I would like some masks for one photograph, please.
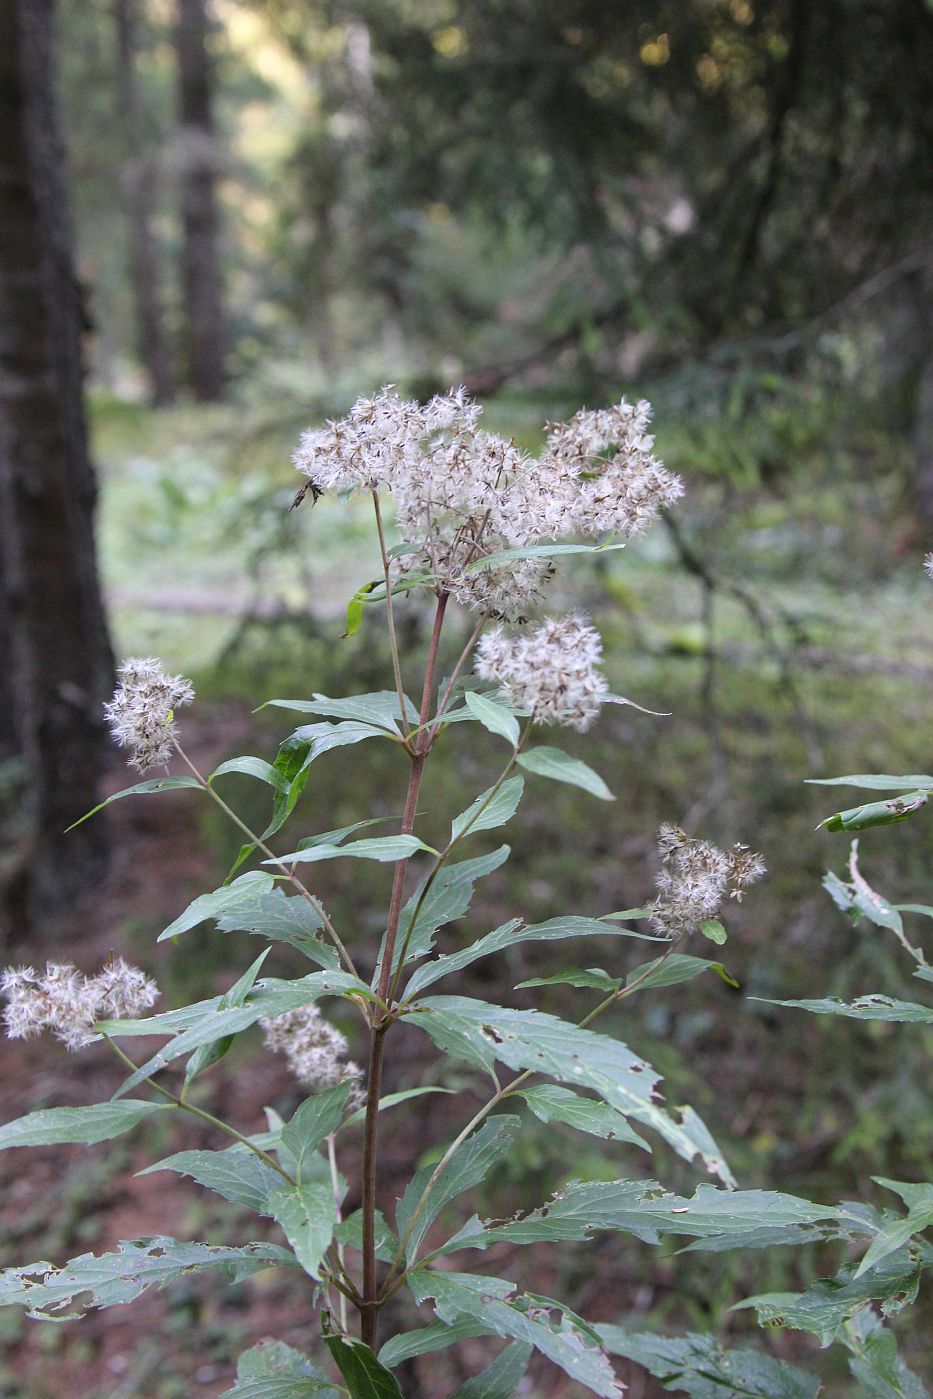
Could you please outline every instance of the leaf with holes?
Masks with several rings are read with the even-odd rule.
[[[189,1176],[199,1184],[214,1191],[231,1202],[263,1215],[272,1213],[267,1205],[269,1194],[282,1184],[282,1176],[246,1147],[238,1144],[222,1151],[194,1150],[183,1151],[158,1162],[137,1174],[144,1175],[166,1170]]]
[[[295,1186],[281,1185],[267,1196],[268,1210],[282,1228],[300,1264],[312,1278],[319,1279],[321,1262],[332,1240],[337,1221],[337,1209],[332,1185],[328,1181]]]
[[[618,1326],[606,1324],[596,1328],[608,1352],[635,1362],[661,1381],[665,1390],[671,1389],[688,1394],[694,1399],[729,1399],[741,1395],[745,1399],[815,1399],[820,1390],[820,1380],[776,1358],[748,1349],[724,1350],[713,1336],[694,1334],[673,1338],[647,1333],[631,1333]]]
[[[298,1351],[282,1342],[264,1341],[242,1354],[237,1362],[237,1381],[232,1389],[225,1391],[221,1399],[339,1399],[341,1392],[323,1373]]]

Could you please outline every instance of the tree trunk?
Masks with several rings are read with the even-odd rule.
[[[919,371],[913,437],[913,448],[916,502],[920,519],[926,530],[933,530],[933,257],[921,272],[918,306],[920,336]]]
[[[108,754],[100,705],[111,687],[112,660],[98,582],[93,527],[96,486],[88,449],[83,406],[79,292],[71,260],[71,228],[54,90],[51,0],[7,0],[0,8],[0,554],[3,562],[4,609],[11,639],[10,689],[22,753],[27,765],[35,840],[28,875],[28,906],[35,921],[56,912],[100,874],[106,854],[105,827],[96,820],[65,836],[65,828],[94,804],[99,767]]]
[[[157,250],[152,231],[152,219],[158,175],[157,162],[147,144],[141,118],[136,70],[136,0],[115,0],[114,15],[116,26],[119,95],[119,116],[124,128],[129,155],[125,178],[129,240],[129,263],[136,318],[138,351],[149,380],[150,400],[154,406],[166,406],[174,400],[174,384],[161,304]]]
[[[179,83],[179,132],[181,156],[181,205],[183,225],[182,277],[187,333],[188,382],[196,397],[204,402],[223,399],[225,383],[225,337],[219,257],[219,223],[216,194],[218,150],[212,115],[213,72],[207,45],[209,27],[207,0],[178,0],[176,43]]]

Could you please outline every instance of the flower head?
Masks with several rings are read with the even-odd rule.
[[[503,697],[517,709],[530,712],[535,723],[564,725],[583,731],[591,725],[608,695],[608,683],[598,667],[603,652],[598,632],[577,614],[558,619],[549,619],[518,634],[510,635],[499,625],[482,636],[477,646],[475,668],[481,678],[498,683]]]
[[[933,552],[929,552],[925,555],[924,562],[924,568],[927,575],[933,578]]]
[[[676,826],[665,824],[658,831],[658,846],[661,857],[661,868],[656,878],[658,895],[653,904],[651,924],[656,934],[673,939],[696,931],[703,920],[716,919],[727,897],[741,900],[743,890],[763,877],[766,871],[762,857],[743,845],[737,844],[725,852],[708,842],[690,838]]]
[[[343,1082],[359,1080],[362,1070],[354,1063],[346,1059],[348,1044],[344,1035],[324,1018],[315,1005],[309,1004],[259,1022],[265,1033],[265,1044],[274,1051],[283,1053],[293,1074],[305,1086],[314,1091],[319,1092]]]
[[[141,772],[166,764],[171,756],[177,729],[173,716],[176,709],[193,701],[194,693],[191,683],[180,675],[166,675],[159,660],[151,658],[128,659],[119,669],[120,684],[111,701],[104,706],[104,712],[114,738],[118,745],[133,751],[128,761]]]
[[[69,1049],[75,1050],[94,1040],[93,1026],[96,1021],[107,1018],[133,1018],[153,1004],[159,993],[156,984],[140,970],[119,959],[111,959],[96,976],[88,977],[81,974],[73,964],[48,962],[42,974],[30,967],[9,968],[0,975],[0,992],[7,1002],[3,1017],[8,1039],[32,1038],[49,1028]]]

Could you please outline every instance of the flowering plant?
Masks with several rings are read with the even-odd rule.
[[[99,1258],[88,1253],[60,1267],[40,1261],[0,1272],[0,1302],[25,1306],[33,1317],[60,1320],[120,1302],[199,1270],[238,1282],[265,1267],[287,1267],[305,1274],[337,1377],[283,1344],[246,1352],[230,1395],[243,1399],[302,1399],[311,1395],[388,1399],[402,1394],[395,1371],[408,1359],[476,1335],[502,1339],[506,1348],[456,1396],[495,1399],[515,1393],[534,1351],[597,1396],[622,1394],[611,1356],[628,1356],[671,1378],[652,1342],[613,1325],[592,1326],[564,1304],[463,1264],[462,1258],[501,1243],[582,1242],[598,1231],[629,1233],[651,1246],[667,1235],[713,1249],[877,1235],[880,1225],[777,1192],[739,1189],[710,1130],[693,1109],[665,1106],[655,1069],[619,1039],[591,1026],[638,991],[674,985],[722,964],[682,950],[687,940],[725,940],[721,910],[765,872],[760,857],[738,843],[726,852],[669,824],[661,828],[656,898],[646,908],[561,915],[533,925],[516,916],[471,942],[457,943],[450,928],[468,912],[475,883],[508,859],[509,847],[461,859],[470,836],[504,826],[520,807],[526,777],[573,784],[601,801],[613,800],[603,777],[556,746],[532,741],[537,727],[588,729],[606,703],[632,703],[608,691],[597,632],[579,615],[528,622],[562,556],[621,548],[677,499],[683,487],[653,456],[646,403],[584,413],[551,427],[538,458],[479,428],[479,407],[458,390],[419,406],[385,389],[337,422],[304,434],[295,460],[315,498],[329,491],[369,493],[384,572],[351,600],[347,631],[358,629],[367,606],[383,603],[394,685],[376,693],[270,701],[305,718],[270,763],[253,756],[235,757],[203,776],[183,749],[176,711],[193,700],[192,686],[149,659],[127,661],[108,715],[115,738],[142,772],[176,759],[182,771],[145,780],[113,798],[189,787],[216,802],[246,842],[223,887],[196,899],[160,935],[175,939],[206,922],[259,935],[268,947],[225,994],[146,1017],[157,995],[152,980],[119,960],[88,978],[69,965],[13,969],[3,977],[7,1034],[26,1037],[50,1028],[73,1050],[100,1036],[112,1046],[129,1075],[106,1104],[40,1111],[0,1128],[0,1147],[109,1140],[156,1114],[191,1113],[228,1145],[173,1154],[149,1169],[177,1171],[277,1225],[279,1239],[232,1247],[156,1238],[129,1241]],[[522,1112],[637,1151],[650,1151],[652,1133],[712,1178],[685,1198],[644,1177],[566,1182],[551,1199],[517,1218],[452,1223],[450,1207],[509,1153],[523,1127]],[[415,1171],[390,1219],[379,1167],[380,1119],[421,1089],[384,1094],[383,1075],[402,1024],[426,1034],[442,1055],[468,1068],[459,1090],[481,1098],[458,1131]],[[474,962],[520,944],[597,938],[609,957],[622,937],[650,943],[649,959],[623,979],[611,968],[569,969],[542,980],[595,991],[596,1005],[576,1023],[540,1011],[493,1004],[459,993],[456,977]],[[392,745],[408,772],[398,832],[368,836],[369,818],[273,848],[316,764],[332,749],[364,742]],[[287,1122],[271,1111],[266,1130],[223,1122],[193,1100],[192,1086],[255,1024],[310,1093]],[[479,724],[504,744],[501,772],[442,832],[416,834],[419,796],[431,751],[465,724]],[[818,1386],[801,1372],[755,1351],[722,1352],[709,1337],[676,1342],[676,1377],[691,1394],[813,1395]],[[305,874],[316,862],[358,858],[394,866],[381,942],[367,947],[336,926]],[[402,591],[433,599],[433,623],[415,703],[406,695],[393,606]],[[272,815],[261,834],[253,831],[217,789],[231,771],[265,782],[272,791]],[[380,1335],[386,1305],[403,1287],[428,1315],[408,1334]],[[317,970],[291,981],[260,975],[272,943],[299,950]],[[440,671],[452,601],[468,611],[469,633],[445,678]],[[337,998],[359,1017],[355,1062],[346,1036],[322,1016],[320,1002]],[[162,1036],[163,1046],[141,1064],[124,1046],[140,1036]],[[346,1172],[359,1182],[361,1206],[348,1212]],[[391,498],[399,542],[389,546],[384,511]]]

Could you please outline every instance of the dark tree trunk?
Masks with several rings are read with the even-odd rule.
[[[207,0],[179,0],[176,39],[179,82],[179,132],[181,151],[181,203],[183,224],[182,279],[187,332],[188,379],[195,396],[204,402],[222,399],[225,385],[225,337],[219,257],[219,223],[216,194],[218,151],[212,112],[213,70],[207,46],[209,27]]]
[[[926,529],[933,531],[933,259],[922,270],[920,296],[918,302],[920,338],[919,370],[913,439],[916,502],[920,520]]]
[[[123,124],[129,155],[125,176],[129,242],[129,262],[136,317],[138,352],[148,375],[151,401],[155,407],[168,405],[174,400],[174,385],[168,344],[166,339],[160,291],[157,249],[152,232],[152,217],[158,178],[157,162],[146,140],[140,109],[136,68],[136,9],[138,0],[115,0],[114,13],[116,28],[119,87],[119,115]]]
[[[105,827],[96,820],[65,836],[65,828],[94,804],[99,769],[108,752],[100,705],[111,686],[112,660],[98,582],[93,527],[96,487],[88,451],[82,392],[80,296],[71,259],[71,229],[54,89],[51,0],[6,0],[0,7],[0,553],[3,563],[4,608],[10,637],[9,686],[29,782],[35,839],[28,875],[28,902],[34,920],[56,912],[100,874],[106,853]]]

